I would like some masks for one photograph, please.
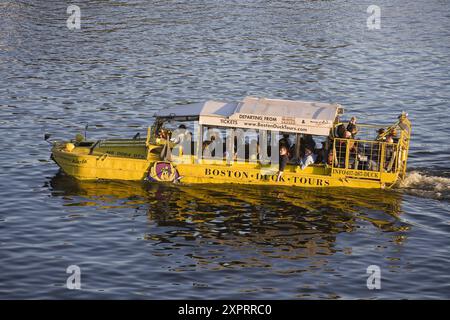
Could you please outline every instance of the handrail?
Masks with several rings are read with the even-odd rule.
[[[390,143],[381,141],[353,139],[335,138],[333,141],[333,148],[331,151],[333,154],[332,168],[337,168],[363,171],[398,173],[400,169],[399,165],[396,162],[398,158],[398,153],[402,151],[399,147],[399,143]],[[387,147],[390,147],[390,153],[387,153]]]
[[[97,140],[94,144],[89,150],[89,153],[87,154],[92,155],[93,152],[95,148],[101,141],[102,140]]]
[[[148,147],[150,143],[151,129],[151,127],[149,126],[147,127],[147,131],[146,144],[145,142],[146,147]]]

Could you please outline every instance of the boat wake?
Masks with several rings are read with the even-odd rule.
[[[401,182],[400,187],[402,189],[407,193],[418,196],[423,197],[436,199],[441,200],[450,200],[450,178],[437,176],[427,175],[425,173],[417,171],[412,171],[407,174],[405,179]]]

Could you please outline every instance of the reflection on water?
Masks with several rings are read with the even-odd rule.
[[[261,252],[260,260],[267,256],[283,259],[300,259],[318,255],[332,255],[335,251],[336,236],[341,233],[353,233],[358,227],[358,222],[365,221],[381,231],[396,232],[408,230],[408,226],[399,219],[402,194],[393,191],[336,189],[332,190],[317,190],[283,187],[276,188],[260,186],[220,185],[191,185],[155,184],[132,182],[89,182],[77,181],[62,174],[58,174],[49,181],[53,196],[63,197],[66,206],[92,206],[102,210],[123,207],[145,213],[149,222],[159,226],[157,232],[144,234],[143,238],[166,247],[176,246],[196,239],[213,249],[215,245],[236,247],[245,246]],[[241,266],[254,265],[256,261],[238,261]],[[199,257],[199,261],[207,260],[212,257]],[[399,237],[398,241],[403,241],[405,237]]]

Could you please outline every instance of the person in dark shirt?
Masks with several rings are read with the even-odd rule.
[[[352,142],[351,144],[350,141],[341,139],[343,140],[341,140],[337,141],[336,146],[336,155],[338,163],[338,167],[342,168],[345,167],[345,159],[347,144],[350,143],[349,147],[351,150],[352,146]],[[343,139],[351,139],[352,137],[351,133],[349,131],[345,131]]]
[[[312,135],[308,134],[306,134],[302,136],[300,140],[300,158],[304,156],[306,148],[308,148],[314,152],[316,145],[316,143],[313,138]]]
[[[339,139],[340,138],[345,138],[345,136],[346,128],[344,124],[340,124],[336,129],[336,133]]]
[[[356,117],[352,117],[350,120],[348,125],[355,125],[356,127],[356,121],[357,121]]]
[[[349,123],[348,124],[346,129],[352,134],[352,138],[355,138],[356,134],[357,134],[358,130],[356,123],[356,117],[352,117]]]
[[[386,137],[384,135],[386,131],[386,129],[385,128],[381,128],[377,131],[377,135],[376,140],[379,141],[385,141],[386,139]]]
[[[286,146],[284,145],[280,145],[279,154],[279,169],[277,177],[277,181],[279,181],[289,160],[288,154],[288,150]]]
[[[286,146],[288,150],[291,148],[291,142],[289,138],[289,134],[283,134],[283,139],[282,137],[279,141],[279,145],[280,147],[282,146]]]
[[[315,151],[316,143],[313,138],[312,135],[308,134],[306,135],[305,136],[305,146],[311,150]]]

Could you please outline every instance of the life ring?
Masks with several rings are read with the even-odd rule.
[[[180,177],[178,172],[170,162],[158,161],[153,164],[150,169],[147,178],[148,181],[157,182],[173,182],[178,181]]]

